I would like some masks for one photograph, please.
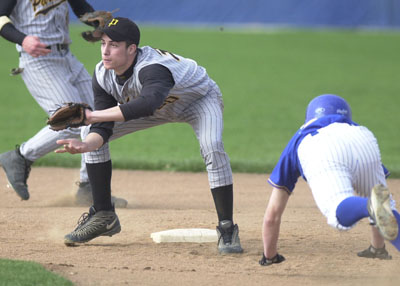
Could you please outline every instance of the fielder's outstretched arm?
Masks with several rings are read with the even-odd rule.
[[[92,132],[86,137],[84,141],[81,141],[77,139],[69,139],[57,140],[57,144],[62,145],[64,147],[55,151],[57,153],[65,153],[67,152],[73,154],[90,152],[95,150],[99,148],[104,144],[104,140],[102,136],[98,133]],[[85,109],[86,115],[85,125],[89,125],[94,123],[105,122],[121,122],[126,121],[118,105],[107,109],[95,111],[91,111],[90,109]]]
[[[107,109],[101,110],[92,111],[88,109],[86,111],[86,118],[85,122],[87,126],[88,125],[95,123],[102,122],[122,122],[126,121],[121,110],[119,106],[115,106]]]
[[[270,259],[277,255],[277,244],[279,235],[281,220],[282,215],[287,204],[289,198],[289,194],[285,191],[277,188],[273,188],[266,211],[264,216],[263,223],[262,231],[264,250],[264,254],[266,258]]]

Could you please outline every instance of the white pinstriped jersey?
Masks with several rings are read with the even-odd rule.
[[[206,95],[213,81],[208,76],[205,69],[197,64],[194,60],[186,58],[164,51],[146,46],[139,49],[133,75],[127,81],[123,86],[119,85],[116,80],[116,76],[114,70],[106,70],[101,61],[96,67],[96,77],[99,84],[106,92],[110,94],[121,104],[125,103],[140,95],[142,88],[139,78],[139,73],[141,69],[149,65],[156,64],[162,65],[169,69],[174,79],[175,83],[174,87],[170,90],[169,94],[165,101],[165,105],[155,111],[154,116],[165,116],[178,115],[195,101]]]
[[[21,53],[19,59],[19,67],[23,69],[21,76],[32,96],[45,112],[49,114],[62,104],[66,102],[86,102],[93,107],[93,94],[90,76],[84,67],[71,53],[68,47],[59,50],[55,44],[71,44],[69,33],[69,5],[67,0],[17,0],[9,17],[16,29],[27,35],[39,37],[41,42],[51,47],[51,52],[45,56],[34,57],[23,51],[21,46],[17,44],[17,50]],[[34,161],[53,151],[59,147],[56,143],[57,139],[80,138],[80,130],[74,128],[56,132],[46,126],[27,141],[22,143],[20,147],[20,152],[26,159]],[[87,182],[86,165],[82,161],[80,178],[82,182]],[[83,2],[80,13],[87,8]]]
[[[113,128],[113,135],[108,139],[111,141],[131,133],[167,123],[178,122],[190,124],[194,131],[200,145],[200,151],[207,169],[210,188],[215,188],[232,184],[232,172],[229,158],[225,151],[222,140],[223,124],[223,108],[222,95],[218,86],[207,74],[205,69],[192,60],[160,50],[159,51],[147,46],[140,48],[132,76],[121,86],[117,83],[115,72],[111,70],[106,70],[101,61],[96,67],[95,71],[97,82],[104,91],[115,98],[122,105],[140,95],[142,88],[139,78],[139,71],[144,67],[155,64],[159,64],[168,68],[174,79],[175,85],[170,91],[163,105],[150,116],[130,120],[123,122],[116,122]],[[111,159],[108,141],[103,146],[96,150],[84,154],[86,163],[93,164],[106,162]],[[82,129],[83,140],[90,132],[90,126]]]
[[[339,229],[347,229],[352,227],[344,227],[339,224],[336,213],[337,207],[344,199],[355,195],[368,198],[373,187],[378,184],[386,185],[384,170],[382,166],[380,153],[377,141],[372,132],[363,126],[353,126],[341,123],[333,123],[319,130],[317,134],[313,136],[310,134],[304,138],[298,149],[298,156],[305,176],[313,194],[316,203],[321,212],[326,216],[328,224]],[[391,199],[391,207],[395,210],[395,202]]]
[[[329,115],[320,118],[311,120],[304,125],[292,138],[282,154],[269,179],[269,183],[275,187],[283,189],[290,193],[293,191],[298,177],[301,175],[307,180],[318,208],[326,216],[328,224],[339,229],[349,229],[341,226],[337,220],[336,213],[337,206],[345,199],[355,195],[363,197],[369,197],[373,186],[380,184],[386,185],[385,175],[390,173],[383,167],[377,141],[373,134],[366,127],[360,126],[340,115]],[[395,203],[392,199],[391,204],[394,209]]]
[[[70,44],[71,42],[68,29],[69,19],[69,8],[67,0],[50,0],[46,1],[18,0],[10,16],[10,18],[16,28],[27,35],[39,36],[41,41],[42,42],[49,45],[66,43],[64,44]],[[17,48],[20,52],[21,47],[18,44]]]
[[[320,130],[335,123],[343,123],[352,126],[358,126],[358,125],[345,117],[340,115],[329,115],[320,118],[316,118],[311,120],[302,126],[291,139],[283,152],[268,181],[272,186],[283,189],[290,193],[292,192],[299,176],[303,176],[307,180],[309,179],[303,173],[303,167],[298,157],[298,149],[305,137],[310,134],[313,136],[319,133]],[[336,154],[335,162],[342,162],[342,157],[347,157],[342,154],[345,150],[338,150],[335,152],[333,148],[331,152]],[[382,169],[386,177],[389,175],[389,171],[382,165]],[[358,143],[359,145],[366,144],[365,139],[360,139]],[[337,142],[340,138],[338,133],[337,138],[332,138],[332,141]],[[369,154],[363,154],[363,157],[369,157]],[[327,152],[323,157],[325,158],[328,154]]]

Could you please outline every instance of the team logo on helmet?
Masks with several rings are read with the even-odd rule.
[[[347,115],[348,114],[348,110],[346,109],[337,109],[336,113],[338,114]]]
[[[324,107],[320,107],[316,109],[315,110],[315,114],[323,116],[325,113],[325,108]]]

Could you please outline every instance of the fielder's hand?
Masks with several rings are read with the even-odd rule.
[[[40,37],[27,35],[24,39],[22,43],[22,47],[26,53],[27,53],[33,57],[37,57],[46,55],[51,52],[51,49],[45,48],[48,46],[47,45],[41,42],[39,38]]]
[[[88,147],[86,143],[81,141],[77,139],[60,139],[62,140],[57,140],[56,143],[60,145],[63,145],[63,148],[62,148],[55,150],[55,153],[64,153],[69,152],[67,153],[73,154],[84,153],[88,151]]]
[[[77,103],[69,102],[57,109],[50,117],[47,121],[47,124],[50,125],[50,128],[55,131],[59,131],[68,128],[74,127],[78,127],[86,125],[87,114],[85,114],[93,109],[86,103]]]
[[[79,18],[82,22],[95,28],[93,31],[85,31],[81,33],[82,37],[87,41],[91,42],[95,42],[101,40],[102,33],[101,30],[105,25],[108,22],[113,19],[113,13],[119,10],[120,9],[114,9],[116,10],[110,12],[106,11],[102,11],[100,10],[98,11],[88,12],[83,15]]]
[[[280,263],[284,261],[286,259],[283,256],[277,253],[273,258],[269,259],[267,259],[263,253],[262,259],[259,262],[260,265],[263,266],[267,266],[271,265],[275,263]]]

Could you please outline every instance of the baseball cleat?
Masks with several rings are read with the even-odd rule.
[[[111,236],[120,232],[121,228],[119,220],[114,210],[106,211],[96,211],[94,207],[92,206],[89,211],[81,215],[80,219],[78,220],[78,224],[74,231],[64,236],[64,244],[68,246],[73,246],[76,244],[84,243],[89,241],[97,237],[102,236]]]
[[[375,223],[379,231],[385,239],[390,240],[390,241],[396,239],[399,230],[397,222],[390,205],[390,194],[389,189],[379,183],[378,185],[374,186],[371,192],[371,197],[369,198],[367,207],[370,216]]]
[[[17,194],[22,200],[29,200],[29,195],[27,183],[27,180],[29,176],[33,162],[26,159],[21,155],[19,150],[19,146],[14,150],[10,151],[0,154],[0,162],[6,174],[9,184],[14,190]]]
[[[230,253],[242,253],[243,250],[240,243],[238,226],[233,224],[233,222],[229,220],[224,220],[219,222],[219,224],[216,229],[218,238],[218,249],[219,253],[223,254]]]
[[[89,206],[93,205],[93,201],[92,192],[91,186],[89,182],[76,182],[79,187],[77,192],[75,196],[75,204],[79,206]],[[128,204],[127,200],[117,197],[113,196],[111,197],[112,203],[116,208],[126,208]]]
[[[371,245],[368,248],[363,251],[357,253],[357,254],[359,257],[370,258],[377,258],[383,260],[391,260],[392,258],[392,257],[387,251],[384,246],[381,248],[376,248]]]

